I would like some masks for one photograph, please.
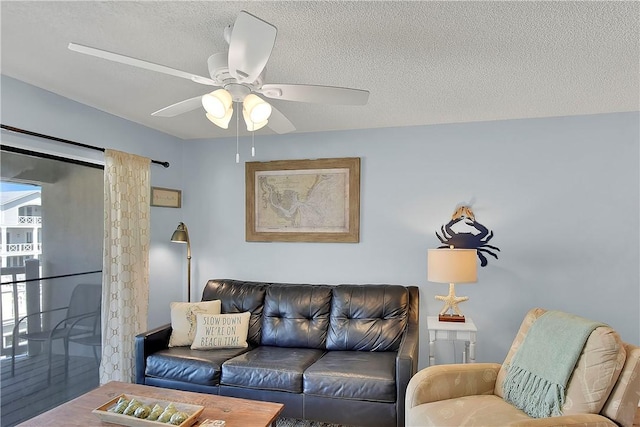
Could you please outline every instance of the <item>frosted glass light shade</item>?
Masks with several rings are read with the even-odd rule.
[[[230,121],[233,112],[233,108],[229,108],[223,118],[217,118],[210,114],[211,113],[206,113],[206,117],[213,123],[218,126],[224,129],[228,129],[228,125]]]
[[[255,123],[252,121],[246,109],[243,108],[243,117],[247,127],[248,132],[249,131],[256,131],[267,125],[268,121],[268,120],[262,121],[264,122]]]
[[[230,93],[224,89],[219,89],[208,94],[203,95],[201,99],[204,109],[212,116],[218,119],[223,119],[226,115],[232,104],[232,98]]]
[[[258,123],[253,123],[252,129],[250,130],[254,131],[258,130],[262,128],[268,124],[268,120],[265,120],[265,121]]]
[[[470,283],[477,282],[477,251],[473,249],[428,249],[427,272],[427,280],[431,282],[442,283]]]
[[[259,97],[253,94],[248,94],[245,98],[243,102],[243,109],[246,110],[247,114],[253,123],[256,124],[261,123],[267,121],[271,114],[272,110],[271,105],[266,102]]]

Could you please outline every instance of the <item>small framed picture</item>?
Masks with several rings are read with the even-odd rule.
[[[151,187],[151,201],[149,205],[157,207],[181,208],[181,190],[157,187]]]

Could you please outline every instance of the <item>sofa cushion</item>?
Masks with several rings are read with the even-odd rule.
[[[626,352],[623,344],[617,333],[609,327],[599,327],[591,333],[579,358],[574,371],[567,386],[565,403],[562,409],[563,414],[567,415],[571,414],[588,413],[596,414],[600,412],[618,379],[626,358]]]
[[[340,285],[334,287],[331,307],[330,324],[327,339],[327,350],[394,351],[398,349],[407,323],[407,316],[409,308],[409,297],[407,289],[403,286],[383,285]]]
[[[395,366],[396,352],[329,351],[323,357],[308,368],[304,373],[304,393],[310,395],[382,402],[396,402]]]
[[[250,312],[232,313],[212,315],[199,313],[196,315],[197,323],[196,334],[191,349],[201,349],[206,350],[220,348],[244,348],[248,347],[247,340]]]
[[[223,363],[220,383],[225,385],[297,393],[302,393],[302,380],[303,372],[323,355],[324,351],[319,349],[297,348],[288,348],[261,346],[253,350],[233,358]]]
[[[619,376],[625,361],[626,353],[621,339],[613,329],[607,326],[603,326],[595,329],[588,338],[576,364],[575,369],[566,387],[565,402],[561,410],[564,415],[587,413],[598,414],[603,407],[609,395]],[[525,317],[497,377],[496,383],[495,394],[501,397],[504,396],[502,384],[506,375],[507,366],[524,340],[532,324],[543,314],[545,310],[537,308],[529,311]]]
[[[207,283],[203,292],[203,301],[219,299],[222,303],[221,310],[222,313],[232,313],[251,312],[248,335],[247,340],[250,345],[256,346],[260,344],[261,328],[261,320],[266,289],[266,284],[258,282],[252,282],[233,280],[209,280]]]
[[[231,358],[249,350],[245,348],[239,349],[201,350],[192,350],[188,347],[174,347],[158,351],[148,356],[146,360],[145,376],[154,377],[211,386],[218,385],[220,380],[221,365],[225,361]]]
[[[267,290],[264,303],[262,326],[262,337],[261,344],[269,346],[324,349],[328,330],[331,295],[331,288],[324,285],[271,285]]]
[[[425,426],[451,427],[472,426],[496,426],[527,425],[531,420],[527,414],[495,395],[475,395],[437,401],[423,404],[411,408],[406,412],[406,425],[416,426],[420,425]]]
[[[181,346],[189,346],[192,344],[196,330],[196,313],[201,312],[213,314],[219,314],[221,310],[221,302],[218,300],[192,303],[178,302],[172,302],[170,305],[170,310],[172,330],[168,346],[170,347]]]

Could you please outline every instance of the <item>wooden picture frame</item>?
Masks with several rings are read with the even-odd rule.
[[[157,207],[181,208],[181,190],[172,189],[159,187],[151,187],[150,205]]]
[[[266,162],[247,162],[245,166],[246,204],[246,241],[257,242],[320,242],[325,243],[348,242],[359,242],[360,214],[360,158],[336,158],[332,159],[298,160],[286,160]]]

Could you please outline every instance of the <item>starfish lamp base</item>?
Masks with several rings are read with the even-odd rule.
[[[455,295],[455,286],[452,282],[449,285],[449,292],[447,296],[435,296],[435,299],[442,301],[445,303],[442,309],[439,314],[439,321],[456,322],[465,322],[465,317],[461,312],[458,306],[459,303],[466,301],[470,298],[466,297],[459,297]],[[454,313],[448,313],[450,309]]]
[[[465,322],[465,319],[464,315],[446,314],[442,315],[441,313],[438,318],[439,321],[444,322],[461,322],[461,323]]]

